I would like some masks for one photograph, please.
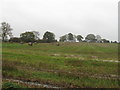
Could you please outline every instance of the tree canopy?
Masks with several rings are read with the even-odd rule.
[[[35,42],[46,43],[57,42],[57,40],[55,40],[55,34],[51,32],[47,31],[45,32],[42,39],[39,38],[40,33],[37,31],[30,31],[23,33],[20,34],[20,37],[13,37],[12,32],[13,29],[11,27],[8,23],[4,22],[1,23],[0,32],[0,40],[4,41],[17,42],[22,42],[20,41],[25,42]],[[69,34],[66,34],[60,37],[59,41],[62,42],[76,42],[76,40],[80,42],[80,41],[85,42],[92,42],[103,43],[101,42],[107,43],[111,41],[104,39],[102,39],[100,35],[96,35],[96,36],[93,34],[88,34],[85,38],[86,39],[82,40],[83,38],[81,35],[75,35],[71,33],[67,33]],[[117,42],[116,40],[115,44]],[[111,42],[112,44],[112,41]]]
[[[53,42],[55,41],[55,37],[54,33],[50,32],[46,31],[48,32],[45,32],[43,36],[43,40],[48,43]]]
[[[8,39],[8,35],[11,39],[13,36],[11,31],[13,30],[9,24],[5,22],[2,22],[1,25],[2,25],[0,29],[1,29],[1,35],[0,36],[2,37],[2,41],[6,41]]]
[[[93,34],[88,34],[85,39],[92,40],[96,39],[95,38],[95,35]]]
[[[35,40],[35,34],[34,36],[33,32],[26,32],[21,34],[20,33],[20,37],[23,42],[34,42]]]
[[[72,33],[68,33],[68,39],[69,41],[74,40],[74,37]]]
[[[61,36],[59,41],[61,42],[65,42],[67,39],[67,35],[62,35],[64,36]]]
[[[77,39],[79,42],[82,41],[83,37],[81,35],[77,35]]]
[[[40,33],[37,31],[32,31],[35,36],[35,40],[38,40],[39,38]]]

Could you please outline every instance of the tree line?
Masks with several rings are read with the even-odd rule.
[[[60,37],[59,41],[58,42],[55,38],[55,34],[52,32],[46,31],[44,34],[42,39],[39,38],[40,34],[38,31],[28,31],[20,34],[20,37],[15,37],[13,36],[12,31],[13,30],[9,24],[5,22],[2,22],[1,25],[0,29],[1,33],[0,36],[3,42],[7,41],[12,42],[19,42],[19,43],[21,42],[26,43],[31,42],[35,43],[34,42],[40,43],[44,43],[59,42],[77,42],[75,41],[80,42],[91,42],[106,43],[110,43],[110,41],[105,39],[102,39],[100,35],[96,35],[96,36],[93,34],[88,34],[85,38],[81,35],[75,35],[71,33],[66,34]],[[111,41],[111,43],[117,43],[117,41]],[[9,36],[9,40],[8,38]]]

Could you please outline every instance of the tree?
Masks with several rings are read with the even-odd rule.
[[[72,33],[68,33],[68,40],[70,41],[74,40],[74,37]]]
[[[77,35],[77,39],[79,42],[82,41],[83,37],[81,35]]]
[[[119,43],[116,41],[112,42],[115,43]]]
[[[111,41],[104,39],[101,40],[105,43],[109,43]]]
[[[54,33],[50,32],[46,31],[48,32],[45,32],[43,36],[43,40],[48,43],[57,41],[55,40],[55,36]]]
[[[77,36],[75,35],[73,35],[73,39],[72,42],[76,42],[76,40]]]
[[[61,36],[59,41],[62,42],[68,41],[67,40],[67,35],[62,35],[64,36]]]
[[[20,44],[21,40],[21,39],[17,37],[13,37],[9,39],[9,42],[19,42]]]
[[[39,35],[40,35],[38,31],[32,31],[35,36],[35,40],[38,40],[39,39]]]
[[[59,41],[62,42],[75,42],[76,40],[76,35],[71,34],[73,33],[68,33],[68,34],[61,36]]]
[[[4,22],[2,22],[1,25],[2,25],[0,29],[1,29],[1,35],[0,36],[2,37],[2,41],[4,41],[8,39],[8,35],[11,39],[13,36],[11,31],[13,30],[8,23]]]
[[[95,36],[94,34],[89,34],[84,38],[88,41],[91,42],[95,42],[96,41]]]
[[[96,39],[98,43],[99,41],[99,44],[102,40],[100,35],[96,35]]]
[[[35,40],[35,34],[34,36],[33,32],[26,32],[21,34],[20,33],[20,37],[23,42],[34,42]]]

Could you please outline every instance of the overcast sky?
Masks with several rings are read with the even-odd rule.
[[[99,35],[103,38],[111,40],[118,40],[118,1],[120,0],[1,0],[2,13],[1,11],[0,14],[3,16],[1,17],[0,18],[1,22],[4,21],[9,23],[13,29],[13,35],[15,36],[19,36],[21,32],[22,33],[26,31],[39,31],[40,33],[40,37],[41,39],[43,35],[46,31],[50,31],[55,33],[57,39],[62,35],[66,34],[70,32],[77,35],[79,34],[83,36],[84,37],[88,34],[93,33],[91,34]]]

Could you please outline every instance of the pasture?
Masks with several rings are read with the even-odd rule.
[[[11,43],[3,43],[2,46],[2,65],[3,83],[7,82],[16,83],[12,80],[21,80],[27,82],[36,82],[41,84],[50,85],[58,87],[71,88],[100,88],[117,88],[119,87],[118,80],[118,62],[116,62],[118,59],[118,44],[110,43],[60,43],[60,46],[57,46],[56,43],[41,43],[37,44],[37,43],[32,46],[28,46],[27,44]],[[36,87],[40,87],[36,85],[29,85],[21,83],[18,83],[24,87],[30,87],[28,88]],[[6,79],[12,79],[11,81]]]

